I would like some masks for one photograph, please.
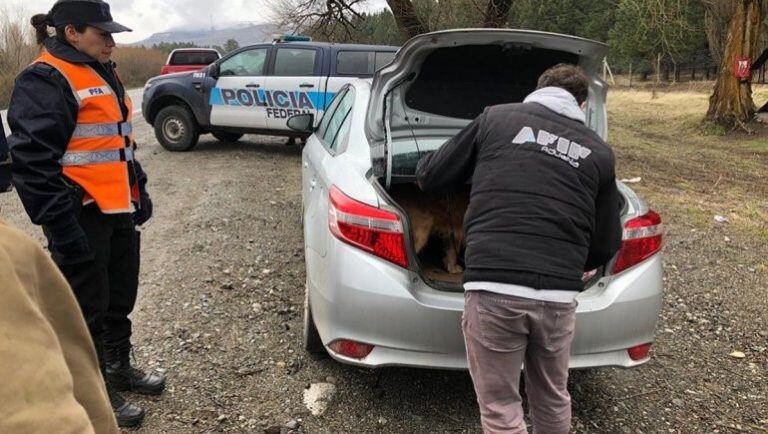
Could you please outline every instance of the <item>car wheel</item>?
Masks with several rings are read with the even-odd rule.
[[[303,333],[304,347],[307,352],[318,355],[325,354],[326,351],[313,320],[309,303],[309,294],[308,289],[305,285],[304,316]]]
[[[212,135],[217,139],[223,142],[230,143],[237,142],[241,137],[242,139],[243,134],[236,133],[220,132],[213,132]]]
[[[154,126],[155,134],[157,139],[162,146],[169,151],[180,152],[191,150],[197,144],[200,133],[199,127],[191,111],[185,107],[180,105],[171,105],[160,110],[155,119]]]

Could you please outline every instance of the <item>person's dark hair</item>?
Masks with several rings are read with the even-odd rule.
[[[31,18],[30,22],[35,31],[36,38],[36,42],[38,45],[43,44],[44,40],[49,37],[48,29],[50,23],[48,14],[36,14]],[[65,31],[66,25],[56,27],[56,38],[62,42],[66,42],[66,38]],[[84,33],[88,25],[86,24],[72,24],[78,33]]]
[[[588,97],[589,80],[583,70],[577,66],[563,63],[561,63],[550,68],[542,73],[538,80],[537,89],[548,87],[559,87],[571,93],[576,99],[578,104],[582,104]]]
[[[36,43],[40,46],[48,36],[48,14],[36,14],[31,18],[30,22],[33,27],[35,31],[36,39]]]

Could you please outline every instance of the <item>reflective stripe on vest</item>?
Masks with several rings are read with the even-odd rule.
[[[101,76],[87,64],[67,62],[44,51],[36,61],[50,65],[59,71],[69,83],[74,96],[79,105],[75,127],[65,152],[59,162],[62,166],[64,176],[82,187],[86,193],[84,201],[94,201],[103,213],[125,213],[134,211],[134,204],[139,202],[137,184],[131,185],[129,172],[133,169],[133,163],[135,143],[132,136],[132,103],[129,96],[125,93],[125,103],[128,115],[124,118],[117,94]]]
[[[77,124],[72,135],[73,138],[95,137],[110,136],[115,135],[130,136],[132,133],[132,124],[129,122],[124,122],[119,124],[111,123],[87,124]]]
[[[118,150],[94,151],[86,151],[66,152],[59,162],[63,166],[85,166],[85,165],[125,161],[134,161],[134,153],[132,148],[123,148]]]

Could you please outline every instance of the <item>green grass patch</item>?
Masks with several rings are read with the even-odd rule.
[[[751,140],[744,143],[744,147],[747,149],[756,151],[761,152],[768,152],[768,138],[762,138],[755,140]]]

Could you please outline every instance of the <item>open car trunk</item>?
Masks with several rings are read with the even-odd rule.
[[[412,253],[419,236],[414,230],[424,218],[422,214],[426,210],[444,221],[442,237],[432,234],[424,247],[417,253],[420,274],[431,284],[460,290],[461,273],[446,271],[444,256],[446,242],[453,242],[459,251],[458,265],[463,266],[463,248],[457,228],[449,229],[447,222],[458,214],[463,217],[460,198],[437,198],[424,195],[414,185],[416,165],[421,157],[437,149],[483,111],[487,106],[520,102],[535,89],[538,78],[543,71],[560,63],[578,64],[591,78],[587,112],[588,125],[606,139],[605,85],[597,75],[608,48],[604,44],[571,36],[532,31],[493,29],[462,29],[420,35],[408,41],[398,52],[392,64],[375,73],[365,127],[371,150],[374,177],[387,193],[391,201],[402,209],[408,218]],[[421,218],[414,219],[414,206]]]

